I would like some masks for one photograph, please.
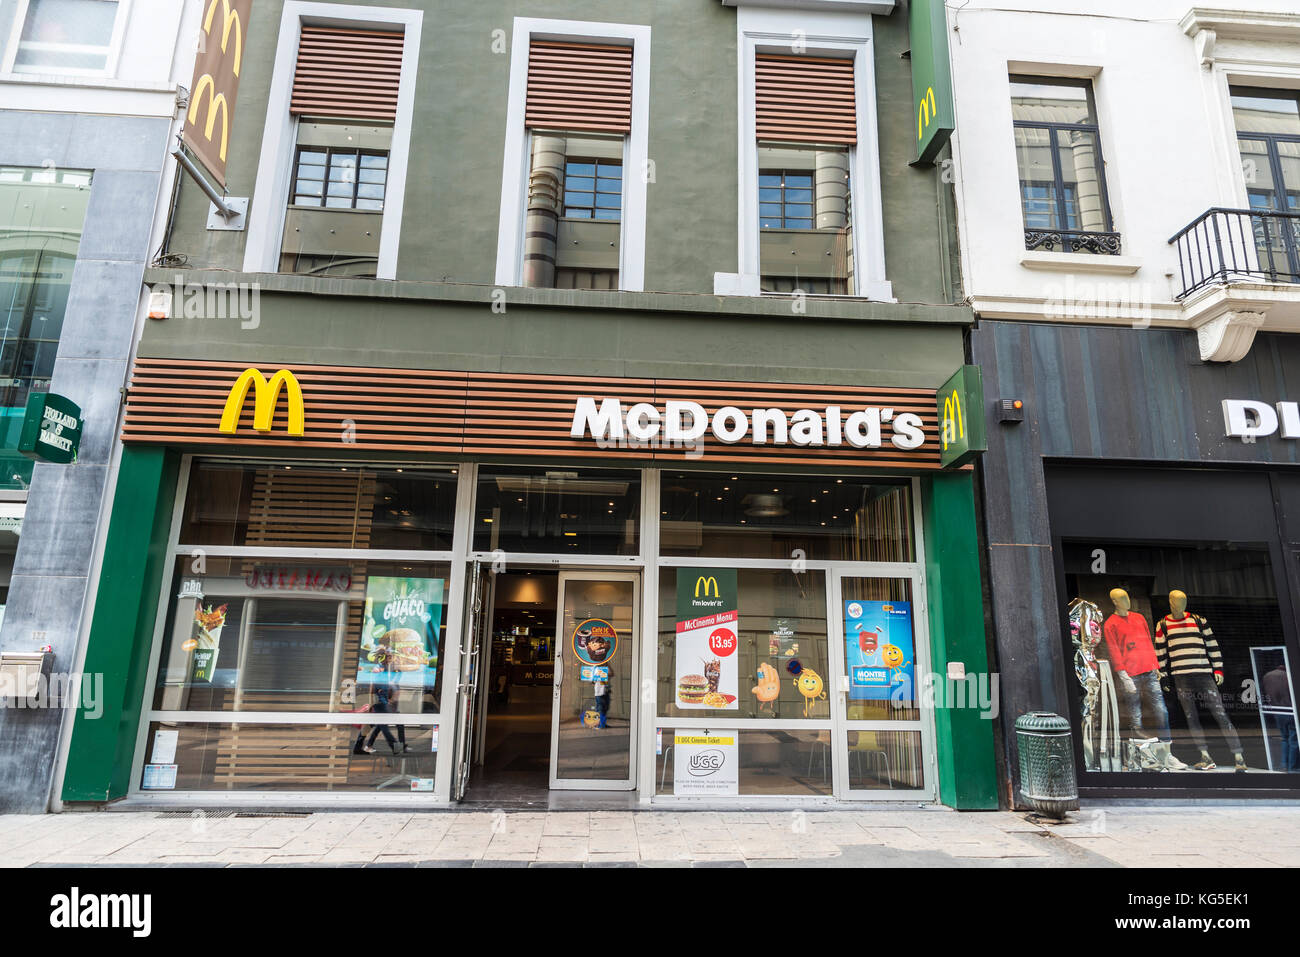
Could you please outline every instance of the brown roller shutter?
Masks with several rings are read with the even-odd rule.
[[[632,101],[632,48],[627,46],[534,40],[530,44],[525,124],[530,128],[604,132],[620,134],[630,134]]]
[[[856,144],[856,103],[853,60],[758,53],[756,57],[756,127],[758,139],[794,142]]]
[[[404,41],[403,33],[303,26],[300,41],[290,109],[291,114],[325,117],[338,117],[393,121],[396,117]]]

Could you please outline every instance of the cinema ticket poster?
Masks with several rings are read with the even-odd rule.
[[[445,579],[371,577],[367,580],[362,639],[358,662],[357,687],[395,684],[405,688],[422,689],[436,686],[439,638],[444,606]]]
[[[738,586],[736,569],[680,568],[677,577],[677,609],[675,661],[675,699],[678,708],[689,710],[738,710],[738,617]]]
[[[849,700],[889,700],[896,690],[905,700],[911,700],[913,694],[915,661],[911,606],[909,602],[893,601],[889,602],[846,600],[844,606],[846,661],[849,674]]]

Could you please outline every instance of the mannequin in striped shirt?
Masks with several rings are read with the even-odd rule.
[[[1156,628],[1155,647],[1163,683],[1167,684],[1171,677],[1190,731],[1200,751],[1200,760],[1193,767],[1199,770],[1210,770],[1215,768],[1200,721],[1199,709],[1203,704],[1215,719],[1233,751],[1236,771],[1247,771],[1239,737],[1225,709],[1219,689],[1223,682],[1223,661],[1221,651],[1205,618],[1187,613],[1187,595],[1178,589],[1169,592],[1171,613],[1160,620]]]

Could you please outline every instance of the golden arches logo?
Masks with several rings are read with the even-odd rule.
[[[303,436],[305,429],[305,416],[304,403],[300,384],[290,371],[283,369],[276,372],[268,381],[257,368],[248,368],[240,375],[230,392],[224,408],[219,429],[223,433],[234,434],[237,430],[239,419],[250,387],[254,388],[254,429],[260,432],[271,432],[273,417],[281,389],[287,390],[288,402],[288,435]]]
[[[231,8],[228,0],[211,0],[206,15],[203,27],[205,34],[211,35],[214,17],[219,2],[223,11],[223,19],[221,48],[223,53],[227,52],[230,37],[233,29],[235,36],[235,50],[233,68],[234,75],[239,77],[242,63],[243,30],[238,11]]]
[[[931,119],[937,115],[937,105],[933,87],[929,87],[925,95],[921,98],[918,110],[918,141],[922,140],[924,129],[930,125]]]
[[[193,94],[188,114],[188,123],[192,125],[197,118],[203,95],[206,90],[210,97],[204,133],[206,139],[211,143],[219,108],[221,114],[222,128],[221,143],[219,153],[220,159],[224,162],[227,157],[229,130],[229,108],[225,95],[217,92],[215,82],[210,73],[201,77]]]
[[[697,580],[694,594],[696,598],[701,597],[701,589],[703,589],[703,595],[707,598],[710,594],[710,589],[715,598],[720,598],[720,589],[716,578],[712,576],[706,577],[701,576]]]
[[[942,444],[945,451],[960,438],[965,438],[966,434],[961,398],[959,393],[955,390],[944,398],[942,429]]]

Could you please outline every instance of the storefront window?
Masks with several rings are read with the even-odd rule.
[[[320,467],[308,464],[256,465],[233,462],[196,462],[191,470],[180,541],[185,544],[212,546],[297,546],[363,549],[449,550],[451,546],[457,483],[455,469],[417,468]]]
[[[741,730],[719,747],[733,750],[737,763],[735,793],[741,795],[831,795],[832,789],[831,731],[794,731],[757,729]],[[691,731],[662,731],[663,744],[656,762],[656,793],[691,797],[690,785],[696,783],[683,761],[679,769],[677,754],[689,751],[690,743],[678,743],[678,738],[697,738]],[[697,796],[709,796],[705,790]]]
[[[212,724],[163,721],[150,723],[145,745],[145,763],[138,783],[144,792],[183,790],[375,791],[381,793],[432,791],[438,755],[438,726],[386,726],[398,745],[396,751],[386,746],[370,754],[356,748],[360,737],[369,733],[369,726],[326,724]]]
[[[661,478],[660,551],[664,556],[725,557],[895,562],[912,562],[914,555],[910,485],[905,482],[822,477],[664,472]]]
[[[440,669],[445,657],[448,563],[347,562],[205,558],[202,574],[193,573],[194,559],[184,556],[177,561],[169,613],[154,696],[154,710],[166,712],[351,712],[383,707],[398,713],[439,713]]]
[[[660,571],[660,614],[658,644],[658,713],[661,717],[769,719],[775,721],[829,720],[829,668],[826,611],[825,574],[819,571],[795,572],[789,569],[666,568]]]
[[[1071,641],[1080,706],[1084,767],[1093,772],[1189,771],[1207,774],[1290,772],[1298,771],[1293,662],[1289,662],[1269,552],[1265,546],[1227,543],[1146,544],[1099,541],[1068,541],[1063,546]]]
[[[93,177],[90,172],[48,168],[0,167],[0,392],[0,416],[4,425],[0,442],[0,488],[25,489],[30,484],[33,463],[16,451],[29,393],[49,391]]]
[[[589,469],[543,470],[517,468],[481,468],[478,477],[474,525],[474,550],[484,552],[497,551],[584,555],[635,555],[638,551],[641,484],[639,472]]]

